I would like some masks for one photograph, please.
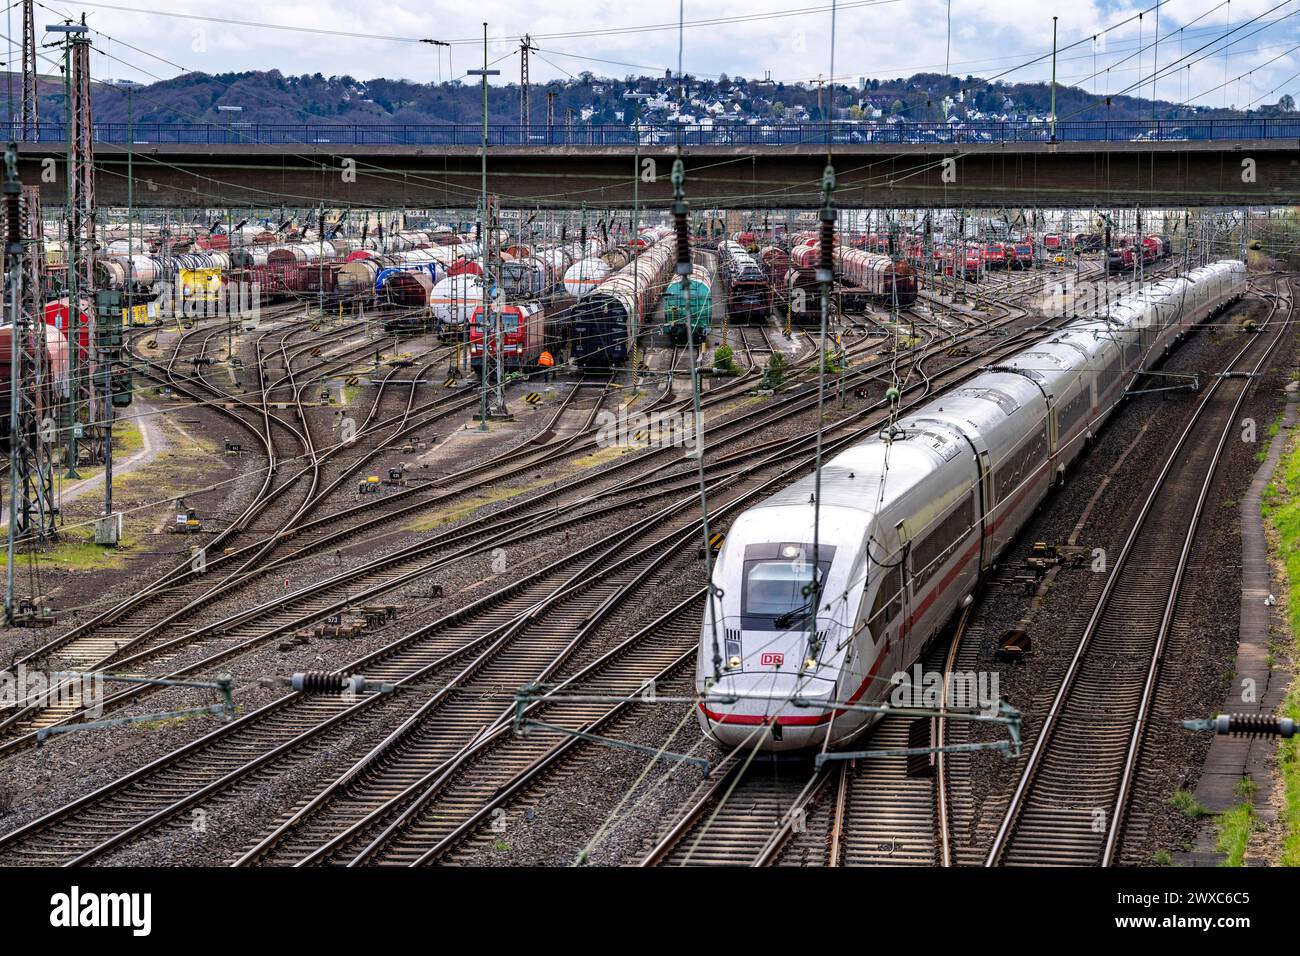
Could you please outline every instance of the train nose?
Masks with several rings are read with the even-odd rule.
[[[701,723],[706,732],[722,743],[732,746],[756,745],[762,740],[766,749],[794,749],[817,745],[830,720],[837,685],[831,672],[822,669],[822,676],[793,667],[783,670],[776,669],[723,672],[718,681],[710,687],[700,705]]]

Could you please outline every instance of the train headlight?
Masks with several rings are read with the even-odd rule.
[[[809,657],[804,662],[804,669],[808,671],[812,671],[817,669],[818,663],[815,658]]]
[[[728,669],[736,669],[740,668],[742,661],[739,656],[731,656],[728,661]]]

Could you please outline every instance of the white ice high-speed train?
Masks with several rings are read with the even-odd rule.
[[[876,717],[837,705],[881,703],[890,696],[893,674],[907,670],[976,585],[1122,397],[1136,372],[1150,365],[1190,328],[1244,295],[1247,279],[1244,263],[1226,259],[1147,287],[1112,306],[1108,318],[1081,319],[898,420],[889,440],[879,434],[834,457],[823,466],[817,556],[821,589],[814,617],[804,595],[813,578],[814,476],[808,476],[737,516],[726,537],[712,576],[722,596],[706,604],[696,676],[699,721],[705,733],[730,746],[745,743],[774,751],[843,744],[871,724]],[[714,683],[714,636],[722,667]]]

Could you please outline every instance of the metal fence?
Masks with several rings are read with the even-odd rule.
[[[840,122],[795,124],[661,124],[639,126],[640,145],[661,147],[692,146],[768,147],[839,144],[1000,144],[1053,142],[1052,128],[1046,123],[916,123]],[[97,123],[94,127],[94,141],[107,144],[252,145],[285,146],[320,145],[365,146],[479,146],[484,133],[481,124],[412,125],[226,124]],[[1098,121],[1057,123],[1055,142],[1156,142],[1300,139],[1300,117],[1160,121]],[[637,144],[638,128],[621,124],[523,127],[516,125],[488,125],[486,138],[490,147],[603,146],[631,146]],[[27,136],[17,122],[8,131],[9,138],[25,142],[66,143],[65,126],[60,123],[43,123]]]

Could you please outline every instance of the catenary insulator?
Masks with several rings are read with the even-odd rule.
[[[829,282],[833,281],[834,265],[834,229],[836,218],[836,213],[834,209],[829,207],[824,207],[821,212],[820,241],[819,259],[816,274],[817,282]]]
[[[1238,736],[1280,736],[1286,738],[1292,737],[1295,732],[1295,721],[1291,718],[1285,717],[1281,718],[1264,714],[1232,714],[1218,716],[1215,720],[1215,732],[1219,734],[1228,734]]]

